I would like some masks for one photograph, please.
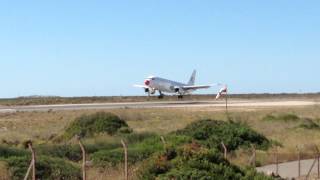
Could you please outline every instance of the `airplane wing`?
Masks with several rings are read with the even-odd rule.
[[[202,89],[206,89],[212,87],[209,85],[193,85],[191,86],[182,86],[182,89],[187,90],[193,90]]]
[[[135,87],[148,89],[150,87],[143,85],[132,85]]]
[[[185,86],[182,86],[182,89],[187,90],[193,90],[202,89],[206,89],[210,88],[214,86],[218,86],[222,85],[219,83],[215,83],[217,84],[203,85],[193,85],[187,86],[189,85]]]

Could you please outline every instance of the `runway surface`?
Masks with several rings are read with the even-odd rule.
[[[101,109],[115,109],[138,108],[199,108],[204,107],[202,108],[209,107],[225,107],[225,101],[160,101],[158,102],[139,102],[117,103],[107,103],[85,104],[70,104],[48,105],[41,105],[19,106],[0,106],[0,113],[14,112],[19,111],[48,111],[50,110],[54,111],[67,110],[78,110]],[[236,100],[232,101],[232,100],[228,102],[228,107],[232,108],[233,107],[278,107],[285,106],[283,107],[292,106],[303,106],[318,105],[319,102],[304,100],[283,100],[279,101],[271,100]]]

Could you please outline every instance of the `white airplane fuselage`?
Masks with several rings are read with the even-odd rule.
[[[162,78],[153,76],[148,77],[144,82],[144,85],[133,85],[136,87],[143,88],[147,94],[155,94],[157,90],[160,94],[159,98],[163,98],[163,93],[177,94],[179,98],[182,98],[184,94],[185,95],[190,94],[194,91],[200,89],[206,89],[211,87],[211,85],[195,85],[196,71],[194,70],[192,74],[188,83],[182,83]]]
[[[149,92],[154,95],[155,91],[159,91],[160,93],[164,92],[167,93],[177,94],[182,95],[189,94],[194,90],[184,90],[179,87],[187,86],[187,84],[182,83],[166,79],[158,77],[154,77],[152,76],[148,78],[144,81],[144,82],[147,87],[149,87]]]

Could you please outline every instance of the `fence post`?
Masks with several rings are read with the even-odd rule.
[[[221,144],[224,150],[224,157],[227,161],[227,148],[223,142],[221,142]]]
[[[318,180],[320,177],[320,156],[318,151]]]
[[[251,165],[253,165],[253,167],[256,167],[256,150],[255,146],[251,144],[253,156],[252,154],[252,160]]]
[[[32,143],[33,142],[30,141],[26,142],[26,146],[28,147],[32,154],[32,158],[28,169],[26,174],[24,180],[27,180],[29,176],[31,170],[32,168],[32,180],[36,180],[36,168],[35,164],[36,160],[36,155],[32,145]]]
[[[82,156],[83,160],[82,165],[83,176],[83,180],[86,180],[87,179],[86,170],[86,152],[84,147],[79,136],[77,136],[77,139],[82,152]]]
[[[276,146],[275,154],[276,164],[276,175],[279,175],[279,165],[278,152],[278,147]]]
[[[317,170],[317,177],[319,180],[320,176],[320,153],[318,148],[315,144],[315,149],[317,154],[316,159],[317,157],[317,167],[318,165]]]
[[[163,136],[160,137],[162,142],[164,146],[165,151],[167,152],[167,147],[166,142]]]
[[[318,175],[319,177],[319,171],[320,167],[319,166],[320,166],[319,161],[319,150],[316,145],[314,145],[316,152],[315,156],[314,161],[306,177],[306,179],[308,179],[312,171],[312,170],[317,162],[318,162]]]
[[[315,158],[313,163],[306,177],[306,179],[308,179],[312,171],[312,170],[314,167],[317,161],[317,159]]]
[[[32,156],[33,162],[32,160],[33,164],[33,172],[32,179],[35,180],[36,180],[36,155],[34,150],[32,146],[32,144],[30,145],[30,149],[32,152]]]
[[[128,180],[128,152],[126,143],[122,140],[121,141],[121,142],[123,146],[124,150],[124,154],[125,166],[124,172],[125,180]]]
[[[302,177],[301,176],[301,152],[299,148],[297,146],[298,154],[298,178]]]
[[[29,176],[30,172],[32,168],[33,164],[32,159],[29,166],[29,167],[26,174],[24,178],[24,180],[27,180]]]

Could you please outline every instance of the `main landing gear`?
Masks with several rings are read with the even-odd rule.
[[[160,95],[158,97],[159,99],[163,99],[164,98],[164,94],[160,91],[159,92]]]
[[[178,95],[178,99],[183,99],[183,95]]]

